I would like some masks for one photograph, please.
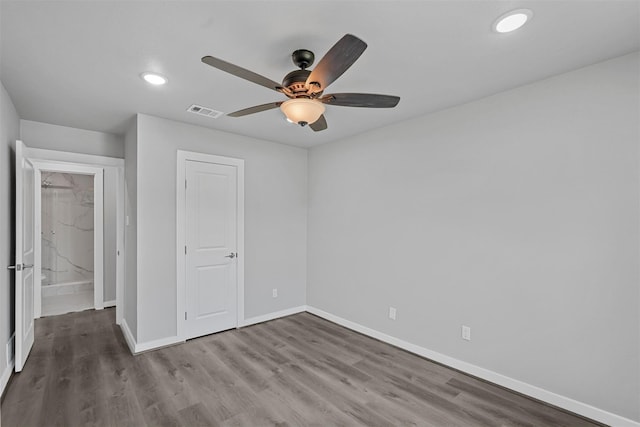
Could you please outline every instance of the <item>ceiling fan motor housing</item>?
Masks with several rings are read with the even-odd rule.
[[[295,96],[303,95],[307,95],[308,89],[306,86],[307,79],[311,72],[310,70],[299,69],[301,70],[296,70],[289,73],[285,76],[282,82],[282,86],[289,89]]]

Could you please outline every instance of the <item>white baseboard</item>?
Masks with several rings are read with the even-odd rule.
[[[12,359],[6,367],[4,371],[3,370],[2,375],[0,378],[0,396],[3,394],[6,387],[13,373],[14,369],[14,362]]]
[[[137,352],[135,350],[136,346],[136,341],[132,334],[130,329],[125,319],[123,319],[120,325],[121,330],[129,348],[131,353],[134,354]]]
[[[403,349],[421,356],[493,383],[583,416],[615,427],[640,427],[640,423],[575,400],[523,382],[492,371],[413,344],[337,316],[308,305],[306,311],[347,328]]]
[[[242,321],[239,327],[243,327],[264,322],[275,319],[295,314],[306,311],[307,307],[305,305],[291,308],[254,317]]]
[[[142,352],[158,349],[167,346],[184,342],[184,340],[176,336],[140,343],[139,344],[133,336],[125,318],[123,319],[120,326],[131,353],[135,355]]]
[[[116,306],[116,300],[112,300],[110,301],[104,301],[103,306],[105,307],[103,308],[114,307]]]
[[[186,342],[182,338],[175,336],[155,340],[141,343],[136,343],[135,348],[135,354],[151,350],[159,349],[159,348]]]
[[[142,343],[138,343],[134,338],[124,318],[120,326],[131,353],[135,354],[159,348],[184,342],[184,340],[177,336],[168,337],[152,341]],[[243,327],[279,318],[306,311],[307,307],[303,305],[251,318],[243,320],[239,326],[239,327]],[[109,302],[105,302],[105,307],[108,306]]]
[[[0,377],[0,397],[3,393],[13,373],[15,364],[13,350],[14,352],[15,345],[14,341],[15,337],[15,331],[9,339],[5,346],[6,348],[6,355],[7,365],[2,373]]]
[[[305,311],[355,331],[403,349],[426,358],[498,385],[515,391],[585,417],[616,427],[640,427],[640,423],[595,407],[498,373],[419,346],[386,334],[332,314],[311,306],[300,306],[246,319],[238,327],[243,327],[287,316]],[[131,353],[136,354],[185,341],[177,337],[169,337],[143,343],[137,343],[132,334],[124,318],[121,327]]]
[[[139,353],[184,342],[184,340],[177,336],[168,337],[156,340],[140,343],[135,340],[125,319],[123,319],[120,326],[131,353],[135,355]],[[283,317],[302,312],[307,310],[307,306],[300,306],[291,308],[247,319],[245,319],[238,327],[243,327],[272,320],[278,318]],[[105,307],[107,307],[110,302],[105,302]]]

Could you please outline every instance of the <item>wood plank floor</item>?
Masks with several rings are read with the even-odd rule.
[[[84,426],[89,425],[134,426],[412,426],[594,426],[591,422],[470,377],[341,327],[309,314],[304,313],[237,330],[227,331],[136,356],[130,354],[119,328],[114,322],[114,309],[87,311],[40,319],[36,323],[36,343],[22,373],[13,376],[2,402],[2,426]]]

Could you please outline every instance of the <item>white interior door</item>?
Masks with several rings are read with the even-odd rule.
[[[16,218],[15,295],[15,372],[21,372],[34,342],[34,273],[35,237],[34,211],[35,173],[33,165],[25,156],[25,145],[20,141],[16,141]]]
[[[186,173],[185,216],[186,224],[185,271],[186,287],[185,339],[192,338],[237,327],[237,283],[238,279],[237,256],[237,203],[238,197],[237,170],[234,166],[186,160]]]

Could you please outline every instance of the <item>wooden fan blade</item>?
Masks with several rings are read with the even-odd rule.
[[[253,72],[233,64],[211,56],[206,56],[201,59],[203,63],[233,75],[249,81],[276,91],[280,91],[282,89],[282,85],[272,80]]]
[[[272,102],[274,103],[269,103],[255,106],[240,110],[227,114],[230,117],[239,117],[264,111],[276,108],[280,106],[284,102]]]
[[[357,37],[350,34],[346,34],[332,47],[318,63],[309,76],[306,82],[306,86],[314,93],[325,90],[329,85],[339,77],[357,60],[367,47],[366,43]]]
[[[309,125],[309,127],[313,130],[317,132],[320,131],[327,129],[327,124],[326,119],[324,115],[321,115],[319,119],[315,122]]]
[[[386,95],[358,93],[337,93],[323,96],[317,99],[326,104],[340,106],[356,107],[375,108],[394,108],[398,103],[401,97]]]

